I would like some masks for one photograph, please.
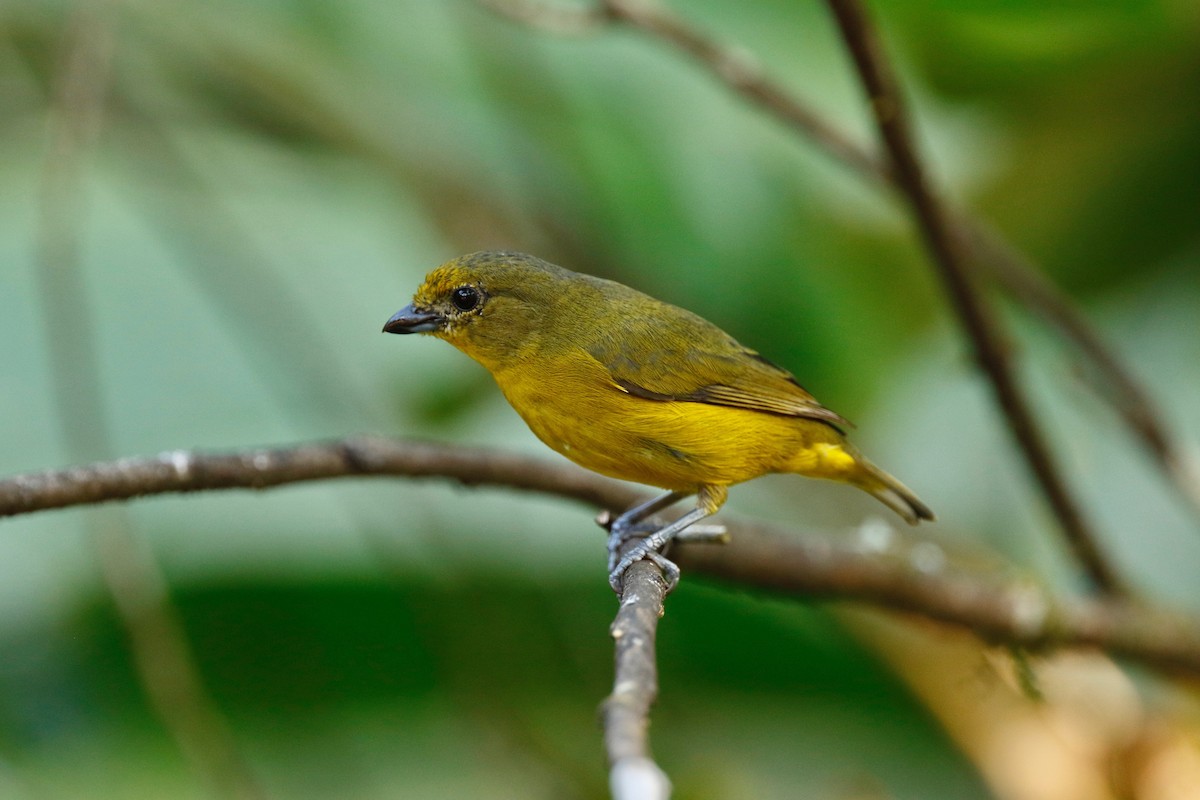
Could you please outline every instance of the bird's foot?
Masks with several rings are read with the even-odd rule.
[[[647,520],[631,523],[627,521],[624,515],[614,518],[609,511],[602,511],[596,518],[596,523],[610,531],[607,540],[608,562],[608,569],[612,572],[619,560],[622,549],[633,539],[644,538],[661,529],[662,525],[654,520]]]
[[[614,517],[608,510],[599,512],[596,519],[597,524],[610,532],[607,543],[608,557],[608,568],[611,574],[615,569],[620,558],[620,552],[629,541],[638,538],[645,538],[662,529],[664,525],[656,519],[650,519],[630,524],[622,524],[622,517]],[[674,540],[692,543],[727,544],[730,538],[727,528],[720,524],[693,524],[673,536]]]
[[[598,525],[608,531],[611,537],[618,537],[623,542],[634,538],[643,537],[657,530],[662,527],[661,523],[657,522],[652,519],[646,519],[630,522],[626,515],[614,516],[611,511],[605,510],[598,513],[595,520]]]
[[[712,511],[698,506],[676,520],[661,527],[646,517],[666,506],[677,495],[672,493],[626,512],[615,519],[603,512],[595,520],[608,530],[608,584],[619,595],[629,567],[644,559],[648,559],[658,566],[666,580],[668,592],[674,589],[679,581],[679,567],[660,553],[672,540],[684,533],[682,539],[694,541],[711,541],[724,539],[727,535],[723,525],[700,525],[691,536],[685,534]],[[642,540],[634,545],[633,539]]]
[[[677,586],[680,576],[680,568],[645,540],[629,551],[614,567],[610,569],[609,580],[610,585],[619,596],[622,592],[625,574],[632,565],[638,561],[645,559],[652,562],[662,571],[666,584],[666,592],[670,593]]]

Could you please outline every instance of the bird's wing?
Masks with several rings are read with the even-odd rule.
[[[630,394],[650,399],[705,403],[753,410],[768,413],[813,419],[836,425],[850,425],[847,420],[823,406],[786,371],[740,343],[716,326],[683,309],[671,309],[680,312],[667,315],[648,315],[621,326],[619,337],[596,336],[587,351],[605,367],[615,385]]]

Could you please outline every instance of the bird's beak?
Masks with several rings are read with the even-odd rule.
[[[434,312],[418,310],[410,303],[390,317],[383,327],[383,332],[398,334],[408,334],[434,331],[441,327],[444,320],[443,316]]]

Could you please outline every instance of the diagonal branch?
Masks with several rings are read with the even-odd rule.
[[[897,532],[888,533],[881,544],[877,536],[804,537],[781,527],[726,521],[733,536],[728,546],[681,545],[671,555],[683,569],[750,587],[809,598],[863,602],[971,630],[989,641],[1039,652],[1067,647],[1095,647],[1154,668],[1200,677],[1200,619],[1114,599],[1062,599],[1031,582],[1005,579],[995,572],[957,566],[944,546]],[[446,478],[471,486],[494,486],[544,493],[615,511],[628,507],[638,496],[632,488],[567,464],[485,450],[369,437],[215,454],[180,451],[0,479],[0,517],[162,494],[238,488],[261,489],[314,480],[372,476]]]
[[[0,518],[48,510],[169,493],[185,493],[236,488],[260,490],[293,483],[336,478],[370,476],[451,477],[468,486],[487,485],[550,493],[602,508],[621,508],[634,502],[638,494],[621,483],[599,477],[563,462],[551,462],[478,448],[465,448],[368,436],[271,448],[246,449],[222,454],[183,450],[168,451],[151,457],[123,459],[11,477],[0,482]]]
[[[681,568],[743,586],[751,586],[808,600],[821,598],[864,602],[887,610],[909,612],[931,620],[969,629],[987,642],[1032,652],[1048,652],[1063,648],[1096,648],[1171,673],[1200,676],[1200,619],[1120,599],[1082,599],[1058,597],[1034,582],[957,566],[944,545],[909,538],[892,531],[884,537],[867,527],[852,537],[799,536],[773,525],[747,523],[731,526],[732,543],[720,549],[710,545],[683,545],[671,555]]]
[[[893,190],[900,189],[888,164],[815,111],[808,103],[767,76],[746,52],[710,37],[686,19],[653,0],[599,0],[599,6],[568,8],[538,0],[479,0],[485,6],[517,22],[556,34],[578,34],[596,30],[607,22],[622,24],[641,31],[684,51],[719,82],[817,145],[866,181]],[[1110,404],[1165,476],[1196,513],[1200,513],[1200,468],[1167,428],[1156,403],[1103,338],[1058,287],[1040,273],[1032,261],[985,222],[961,210],[951,210],[946,223],[969,249],[972,267],[982,270],[1003,290],[1042,319],[1076,348],[1091,368],[1083,373],[1099,397]]]
[[[869,99],[877,127],[890,156],[896,185],[907,196],[923,237],[954,308],[974,348],[976,360],[989,378],[997,401],[1005,415],[1011,431],[1054,512],[1075,555],[1098,588],[1111,594],[1124,592],[1120,578],[1104,556],[1076,498],[1072,495],[1012,366],[1006,334],[1000,320],[973,281],[964,254],[962,237],[951,228],[950,220],[934,190],[917,153],[902,95],[874,28],[858,0],[828,0]]]

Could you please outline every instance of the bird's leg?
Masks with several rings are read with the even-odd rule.
[[[682,492],[665,494],[630,509],[614,518],[610,511],[604,510],[597,515],[596,523],[607,530],[617,533],[621,538],[622,543],[638,535],[655,531],[661,526],[645,517],[669,506],[688,495]],[[728,538],[727,528],[719,523],[705,525],[694,525],[676,536],[675,540],[706,543],[724,543]]]
[[[670,506],[689,495],[683,492],[669,492],[630,508],[609,523],[609,511],[601,512],[596,521],[609,530],[608,545],[610,571],[616,566],[621,547],[630,539],[657,529],[639,530],[639,524],[649,516]]]
[[[655,497],[628,509],[612,521],[610,528],[611,532],[620,534],[629,539],[627,533],[635,524],[645,519],[651,515],[668,507],[691,494],[686,492],[678,492],[672,491]]]
[[[619,594],[621,590],[624,574],[632,564],[645,558],[651,558],[667,575],[669,592],[678,581],[679,569],[657,551],[679,533],[693,523],[710,516],[711,512],[702,507],[697,507],[676,520],[647,536],[620,559],[611,570],[609,577],[610,586]]]
[[[615,566],[610,567],[609,584],[619,594],[621,590],[624,574],[632,564],[644,558],[649,558],[664,571],[667,582],[667,590],[671,592],[679,580],[679,568],[659,552],[669,542],[690,526],[714,513],[724,502],[727,495],[727,486],[705,485],[700,490],[696,508],[645,537],[635,546],[622,556]],[[665,503],[661,508],[675,501],[666,499],[672,495],[667,495],[643,505],[648,507],[657,502]],[[709,538],[712,532],[705,532]],[[653,509],[642,514],[652,513]]]

